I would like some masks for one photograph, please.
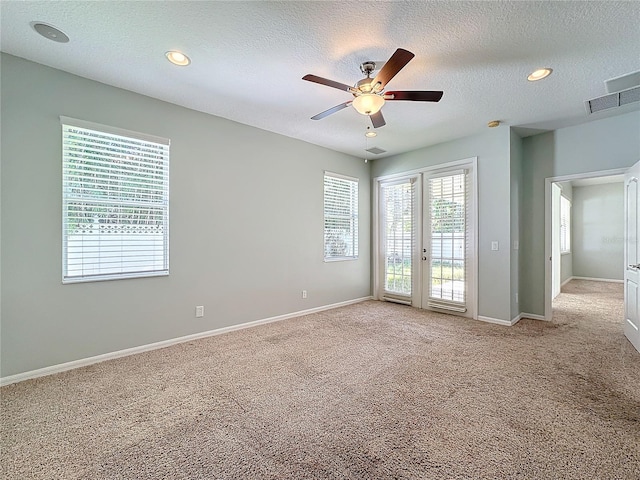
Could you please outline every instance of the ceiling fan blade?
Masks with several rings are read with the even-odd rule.
[[[348,102],[343,103],[333,107],[316,115],[310,118],[313,120],[319,120],[324,118],[345,108],[351,105],[352,101],[348,101]]]
[[[384,65],[373,81],[372,85],[380,84],[380,89],[383,88],[415,55],[409,51],[399,48],[394,53]]]
[[[385,94],[385,99],[391,101],[395,100],[418,101],[437,102],[441,99],[443,95],[443,91],[386,91]],[[388,98],[388,96],[393,96],[393,98]]]
[[[323,85],[324,85],[349,92],[354,88],[342,83],[327,79],[311,74],[307,74],[301,79],[305,80]]]
[[[383,116],[381,110],[376,113],[370,116],[374,128],[378,128],[383,126],[386,125],[386,121],[385,121]]]

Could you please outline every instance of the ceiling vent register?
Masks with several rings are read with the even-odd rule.
[[[613,93],[592,99],[585,102],[586,109],[588,114],[596,113],[601,111],[620,107],[634,103],[640,102],[640,86],[636,86],[619,92]]]
[[[368,149],[365,150],[373,154],[379,154],[384,153],[387,151],[378,147],[372,147]]]

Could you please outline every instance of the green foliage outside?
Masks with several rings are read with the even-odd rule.
[[[461,233],[465,231],[465,211],[464,204],[453,202],[440,198],[436,198],[432,200],[432,214],[431,227],[432,233]]]
[[[386,280],[386,290],[400,293],[411,294],[411,261],[407,259],[397,262],[387,261]],[[460,265],[453,265],[452,262],[444,261],[446,262],[434,262],[432,265],[432,285],[440,285],[443,281],[460,280],[464,280],[464,267]]]
[[[115,142],[107,135],[97,132],[69,129],[65,137],[65,180],[64,187],[67,200],[65,207],[66,226],[69,232],[79,231],[92,223],[130,225],[164,225],[165,199],[164,183],[165,176],[163,156],[135,140],[124,149],[121,143]],[[90,141],[80,135],[91,136]],[[108,207],[104,202],[114,202]]]

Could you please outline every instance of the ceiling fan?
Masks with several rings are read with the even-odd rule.
[[[349,92],[353,95],[354,99],[335,106],[312,117],[313,120],[319,120],[339,111],[351,105],[360,113],[369,116],[375,129],[386,124],[381,109],[385,102],[401,100],[408,101],[415,101],[438,102],[443,96],[443,91],[384,91],[386,84],[416,55],[399,47],[383,66],[379,73],[372,80],[371,75],[376,67],[376,63],[370,61],[362,63],[360,68],[365,77],[352,86],[310,74],[304,76],[303,80],[317,83]]]

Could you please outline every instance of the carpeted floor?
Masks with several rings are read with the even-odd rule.
[[[622,335],[622,285],[573,280],[554,304],[555,320],[550,323],[525,319],[510,328],[373,301],[170,347],[1,388],[1,475],[3,479],[596,479],[640,479],[640,355]]]

